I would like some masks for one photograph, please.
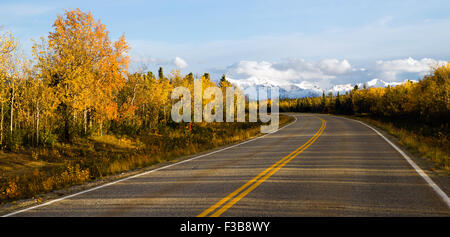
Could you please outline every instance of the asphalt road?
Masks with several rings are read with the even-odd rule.
[[[390,144],[368,127],[355,121],[342,118],[323,115],[296,114],[296,121],[283,129],[255,140],[201,157],[103,187],[18,213],[12,216],[200,216],[317,216],[450,216],[450,209],[443,199]]]

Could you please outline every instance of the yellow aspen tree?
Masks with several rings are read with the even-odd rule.
[[[4,108],[4,103],[8,101],[10,102],[10,134],[13,134],[15,125],[17,125],[17,121],[15,119],[16,95],[18,83],[25,78],[26,69],[29,65],[29,64],[24,55],[19,49],[19,43],[10,32],[0,34],[0,101],[1,105],[0,134],[0,139],[3,143],[3,138]]]
[[[0,100],[1,106],[0,117],[0,144],[4,143],[3,142],[4,132],[4,124],[5,104],[9,99],[9,85],[8,85],[12,78],[14,73],[14,61],[13,56],[18,47],[18,44],[13,35],[9,32],[5,32],[0,35]],[[1,32],[4,29],[0,29]]]
[[[54,23],[54,31],[49,34],[47,42],[47,47],[37,51],[37,58],[46,85],[52,88],[55,94],[60,100],[59,109],[63,124],[63,137],[67,142],[71,138],[70,127],[77,114],[85,114],[88,109],[97,119],[100,129],[101,136],[105,120],[116,118],[118,114],[115,96],[125,82],[124,77],[128,69],[129,58],[126,54],[130,49],[123,35],[118,41],[112,42],[104,24],[100,21],[96,21],[91,13],[85,13],[78,9],[74,10],[67,10],[63,16],[59,16]]]

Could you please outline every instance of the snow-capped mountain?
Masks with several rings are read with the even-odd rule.
[[[407,79],[402,82],[388,82],[375,78],[364,83],[360,83],[352,84],[351,83],[339,85],[335,85],[330,89],[326,90],[327,92],[338,93],[336,92],[344,93],[353,89],[356,84],[359,88],[363,88],[365,84],[366,88],[376,87],[380,87],[395,86],[403,84],[409,81],[410,81],[414,83],[418,82],[415,80],[409,80]]]
[[[402,84],[408,82],[406,81],[418,82],[415,80],[409,80],[407,79],[402,82],[387,82],[376,78],[371,80],[367,82],[366,83],[367,87],[381,87],[394,86]]]
[[[408,81],[407,79],[402,82],[387,82],[376,78],[363,83],[359,83],[353,84],[350,83],[346,84],[335,85],[330,88],[322,88],[312,83],[307,81],[303,81],[300,83],[279,83],[275,82],[265,79],[260,79],[253,77],[249,78],[240,80],[236,79],[228,79],[231,83],[239,87],[244,90],[248,94],[252,92],[248,88],[270,87],[269,88],[275,87],[279,87],[279,94],[281,98],[296,98],[318,96],[322,95],[323,92],[327,93],[331,92],[335,95],[337,92],[344,93],[353,89],[356,84],[359,88],[363,88],[365,84],[367,88],[374,87],[381,87],[394,86],[402,84]],[[416,82],[418,81],[413,80],[409,81]]]
[[[279,96],[282,98],[289,98],[310,97],[320,95],[322,94],[323,90],[317,86],[313,84],[306,81],[297,84],[283,83],[277,83],[267,80],[259,80],[255,78],[250,78],[248,79],[240,80],[232,79],[228,79],[231,83],[239,87],[244,90],[246,94],[251,93],[248,89],[254,87],[254,88],[265,87],[271,88],[274,87],[279,87]]]
[[[336,92],[344,92],[352,90],[354,87],[355,86],[350,83],[346,84],[338,85],[334,85],[330,90],[329,88],[328,92],[338,93]]]
[[[387,82],[384,81],[376,78],[371,80],[367,82],[366,81],[367,87],[385,87],[387,83]]]

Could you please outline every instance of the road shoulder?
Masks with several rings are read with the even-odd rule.
[[[356,118],[358,117],[346,116],[340,115],[328,114],[328,116],[332,116],[340,118],[344,118],[362,122],[370,126],[379,132],[391,142],[399,148],[418,166],[434,181],[438,187],[450,197],[450,174],[443,170],[436,167],[433,162],[423,157],[416,153],[412,152],[400,144],[399,140],[395,136],[391,135],[383,129],[367,121]]]

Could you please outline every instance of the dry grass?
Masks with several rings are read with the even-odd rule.
[[[12,153],[5,153],[0,151],[0,177],[4,175],[13,176],[20,176],[24,174],[31,173],[36,169],[40,169],[43,167],[53,166],[56,164],[40,160],[34,154],[34,158],[32,152]]]
[[[426,136],[420,135],[411,131],[407,130],[403,128],[399,128],[393,125],[393,123],[385,122],[368,118],[358,118],[361,120],[370,124],[372,124],[384,130],[391,135],[397,138],[400,144],[406,147],[409,151],[419,155],[429,160],[434,164],[437,169],[441,169],[449,173],[450,173],[450,144],[446,136],[436,137]]]

